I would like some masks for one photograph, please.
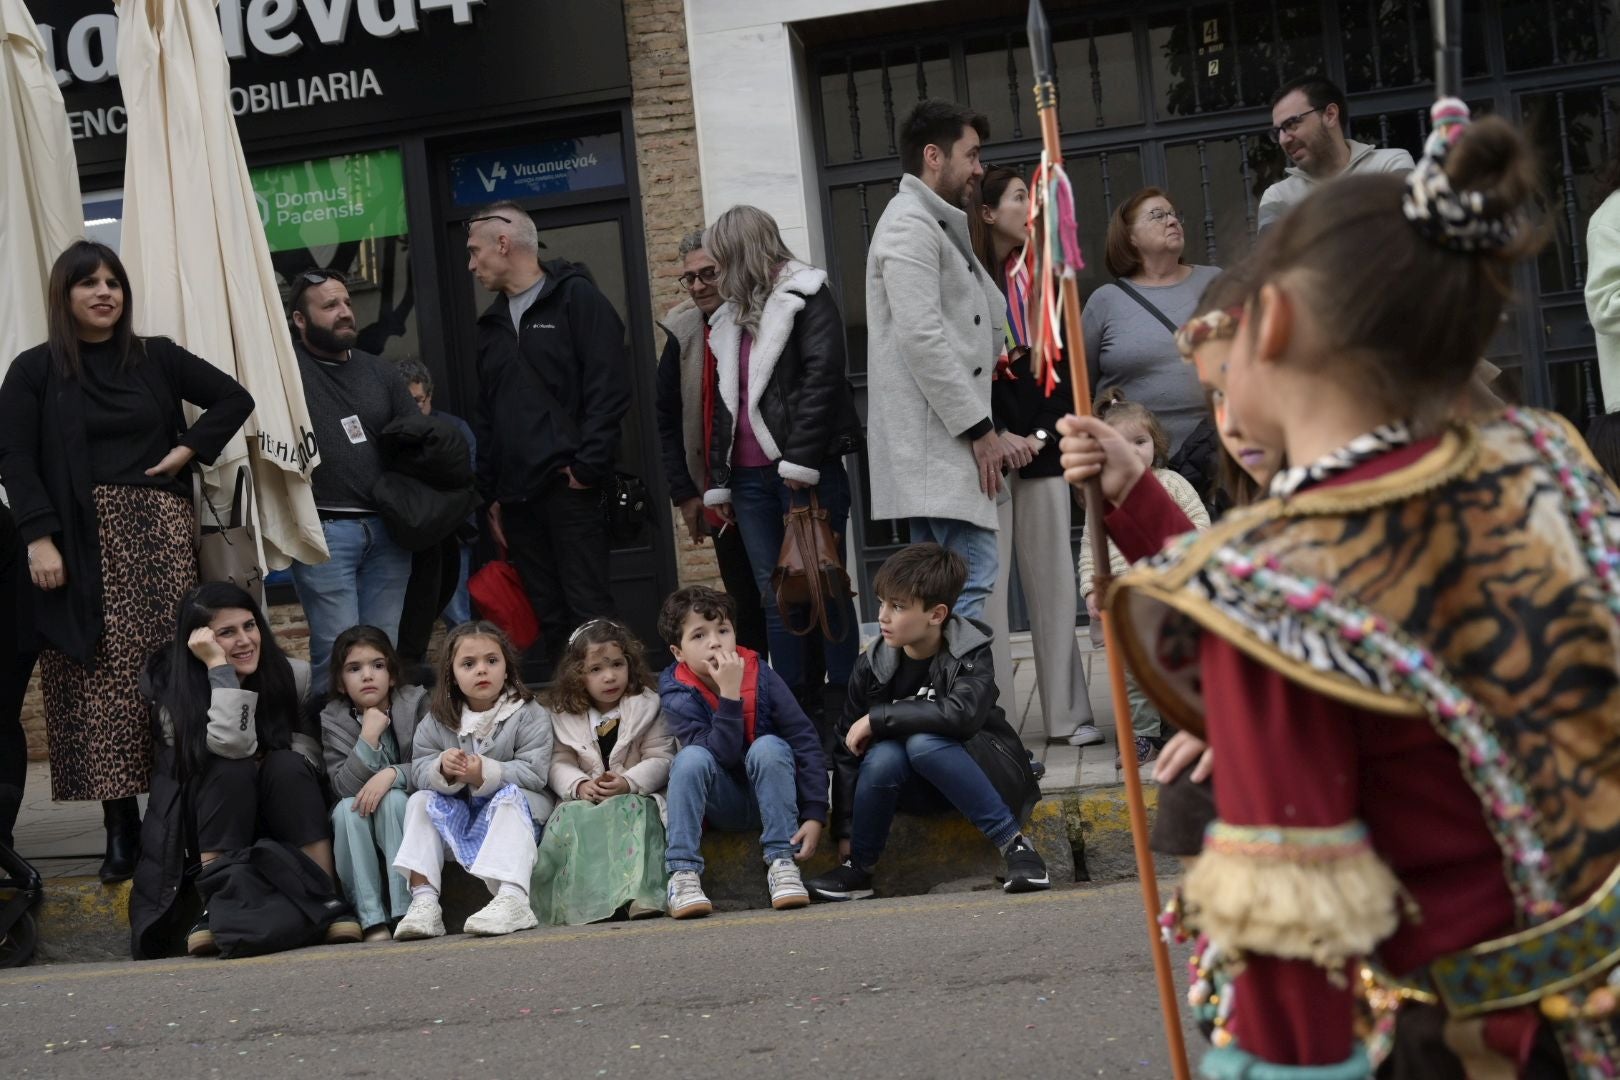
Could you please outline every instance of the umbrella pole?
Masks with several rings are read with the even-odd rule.
[[[1102,620],[1121,764],[1125,775],[1126,797],[1146,923],[1152,953],[1165,1037],[1175,1080],[1189,1080],[1190,1073],[1168,947],[1158,923],[1161,906],[1134,733],[1127,697],[1124,666],[1117,633],[1111,618],[1104,613]],[[1062,165],[1055,85],[1050,74],[1050,34],[1039,0],[1031,0],[1029,28],[1036,76],[1035,98],[1042,129],[1044,160],[1054,167]],[[1092,413],[1077,281],[1072,273],[1062,276],[1063,320],[1068,351],[1074,412],[1081,417]],[[1086,542],[1093,544],[1094,595],[1104,595],[1109,583],[1110,559],[1104,521],[1104,501],[1099,478],[1091,478],[1083,487],[1086,516]]]

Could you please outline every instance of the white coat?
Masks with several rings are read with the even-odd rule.
[[[942,199],[916,176],[906,174],[875,229],[867,259],[866,300],[868,332],[868,455],[873,519],[924,517],[963,521],[988,530],[998,529],[997,504],[981,491],[977,464],[965,432],[991,416],[991,381],[1002,345],[1005,299],[972,250],[965,212]]]

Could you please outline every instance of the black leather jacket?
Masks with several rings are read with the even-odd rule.
[[[753,336],[748,372],[768,372],[765,390],[759,397],[759,417],[767,431],[755,433],[768,452],[774,442],[776,459],[798,469],[818,472],[823,464],[860,449],[862,429],[847,375],[847,352],[844,322],[822,272],[802,266],[797,273],[785,273],[764,312],[759,332]],[[711,487],[730,488],[736,417],[719,393],[715,394],[711,423],[710,460]],[[718,322],[710,339],[721,369],[736,359]],[[802,297],[802,308],[789,317],[784,314],[783,298]],[[747,408],[746,402],[738,400],[737,409]],[[805,287],[807,281],[818,285],[812,290]],[[750,384],[750,398],[758,391]],[[802,471],[795,478],[810,479]]]
[[[870,716],[873,742],[922,734],[937,734],[962,741],[969,754],[989,778],[1013,816],[1023,823],[1041,794],[1024,747],[997,703],[998,691],[993,668],[991,633],[987,625],[955,615],[946,623],[944,644],[929,668],[937,700],[892,701],[891,685],[899,667],[900,651],[878,640],[859,658],[849,684],[849,695],[835,742],[835,770],[831,816],[835,839],[850,837],[854,797],[860,762],[844,745],[848,731],[862,715]]]

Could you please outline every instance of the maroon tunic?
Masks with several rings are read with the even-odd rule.
[[[1220,819],[1228,824],[1327,828],[1358,818],[1366,824],[1374,848],[1419,906],[1421,921],[1406,921],[1378,949],[1379,962],[1399,977],[1443,955],[1513,930],[1514,908],[1501,853],[1488,826],[1480,801],[1463,775],[1456,751],[1427,721],[1369,713],[1304,688],[1251,658],[1216,634],[1204,633],[1199,648],[1207,730],[1219,777],[1214,793]],[[1333,985],[1326,970],[1308,961],[1252,956],[1237,980],[1232,1029],[1241,1048],[1270,1063],[1326,1066],[1349,1058],[1353,1045],[1351,988]],[[1111,538],[1132,562],[1156,554],[1167,540],[1192,528],[1186,516],[1151,475],[1145,475],[1105,521]],[[1329,486],[1369,479],[1413,463],[1435,445],[1432,440],[1389,453],[1328,481]],[[1504,1024],[1492,1024],[1490,1041],[1512,1058],[1523,1061],[1537,1020],[1532,1009]]]

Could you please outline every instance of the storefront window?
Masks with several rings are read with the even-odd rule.
[[[250,176],[283,298],[289,297],[298,274],[312,268],[334,269],[346,274],[360,334],[358,348],[394,360],[421,359],[416,316],[416,296],[411,274],[404,187],[400,154],[395,148],[369,152],[331,156],[251,169]]]
[[[84,194],[83,198],[84,218],[84,237],[91,241],[104,244],[121,254],[121,245],[124,213],[123,190],[115,190]]]

